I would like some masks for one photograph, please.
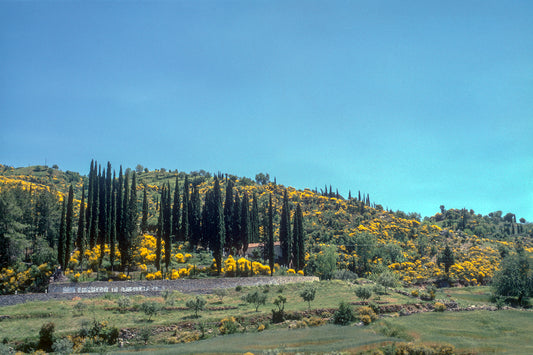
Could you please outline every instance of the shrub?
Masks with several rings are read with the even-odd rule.
[[[57,340],[56,340],[53,345],[53,351],[58,354],[71,354],[73,349],[73,343],[67,338],[62,338]]]
[[[118,308],[119,308],[119,312],[124,313],[128,307],[130,307],[132,303],[130,298],[127,296],[120,296],[116,301]]]
[[[361,286],[359,286],[355,288],[355,295],[364,301],[368,299],[372,296],[372,291],[367,287]]]
[[[50,323],[45,323],[41,328],[39,332],[39,341],[38,345],[39,349],[41,349],[45,351],[50,352],[52,351],[52,347],[54,343],[55,339],[54,333],[55,329],[55,324],[52,322],[48,322]]]
[[[88,307],[87,304],[81,301],[77,303],[73,306],[73,308],[76,314],[81,315],[83,315],[85,310],[87,310]]]
[[[223,299],[227,294],[227,290],[222,288],[219,288],[214,290],[214,294],[219,298],[220,303],[224,302],[223,301]]]
[[[359,319],[365,324],[369,324],[373,321],[374,321],[379,318],[378,317],[377,315],[371,307],[361,307],[358,309]]]
[[[199,317],[198,314],[199,311],[203,310],[206,304],[207,303],[205,299],[199,296],[198,295],[195,299],[191,299],[186,302],[186,307],[194,311],[194,317],[197,318]]]
[[[220,333],[223,334],[232,334],[237,332],[240,325],[233,316],[228,318],[225,318],[221,320],[221,325],[219,328]]]
[[[341,302],[338,309],[334,314],[334,324],[345,325],[349,324],[355,320],[355,316],[352,308],[348,303],[342,302]]]
[[[398,274],[395,273],[390,270],[386,270],[380,274],[379,275],[376,279],[376,282],[386,288],[390,288],[395,287],[399,284],[399,278]]]
[[[166,305],[173,306],[174,306],[175,302],[174,295],[174,291],[170,290],[166,290],[161,293]]]
[[[416,297],[420,296],[419,295],[419,291],[416,289],[411,291],[411,296]]]
[[[242,290],[242,286],[241,285],[237,285],[235,288],[236,293],[237,292],[241,292]]]
[[[143,302],[140,307],[141,311],[142,311],[149,317],[148,320],[151,321],[152,316],[156,315],[160,312],[161,308],[161,306],[158,302],[152,301],[146,301],[148,302]]]
[[[315,298],[316,293],[317,289],[315,286],[306,286],[302,292],[300,293],[300,297],[306,302],[308,302],[308,308],[311,309],[310,304]]]
[[[148,342],[152,334],[151,330],[147,327],[143,328],[142,328],[137,335],[138,338],[146,345]]]
[[[284,308],[287,298],[281,295],[277,295],[279,296],[274,300],[274,304],[277,308],[277,310],[273,309],[271,310],[272,312],[272,322],[275,323],[279,323],[284,321],[285,319],[285,315]]]
[[[255,307],[255,311],[258,312],[258,309],[260,305],[264,305],[266,303],[267,295],[256,290],[256,291],[248,293],[247,295],[243,296],[242,300],[246,302],[246,303],[253,304]]]
[[[351,271],[346,269],[341,269],[343,270],[336,270],[333,275],[333,279],[344,280],[344,281],[353,280],[357,279],[357,274]]]
[[[444,303],[440,302],[436,302],[434,305],[434,310],[437,312],[442,312],[446,310],[446,305]]]

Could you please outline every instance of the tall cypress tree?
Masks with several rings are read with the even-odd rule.
[[[137,235],[137,223],[138,213],[137,206],[136,183],[136,174],[134,170],[132,173],[131,191],[129,197],[127,227],[127,255],[128,273],[131,266],[131,255],[134,244],[135,239]]]
[[[183,241],[187,241],[189,237],[189,214],[188,216],[189,208],[189,189],[188,174],[185,177],[183,192],[182,205],[181,213],[182,211],[181,222],[180,239]]]
[[[120,166],[119,173],[118,182],[116,190],[116,220],[115,224],[116,228],[116,237],[118,246],[118,250],[122,253],[125,236],[124,232],[123,223],[123,192],[124,182],[122,170],[122,166]],[[121,256],[121,262],[122,270],[124,265],[123,263],[122,254]]]
[[[89,245],[92,250],[95,247],[97,242],[98,229],[99,209],[99,187],[97,171],[97,162],[95,162],[93,169],[92,194],[91,218],[89,238]]]
[[[143,234],[147,231],[148,227],[148,204],[147,191],[147,187],[145,183],[143,190],[142,216],[141,225],[140,227]]]
[[[225,248],[229,251],[233,245],[232,235],[233,237],[232,228],[232,224],[233,218],[232,220],[233,206],[233,180],[227,180],[224,208],[223,212],[224,214],[224,219],[225,231],[226,235]]]
[[[241,234],[240,237],[240,243],[243,256],[247,251],[250,238],[250,229],[249,200],[247,194],[245,190],[243,197],[241,205],[241,209],[240,218],[241,218],[240,229]]]
[[[238,193],[236,190],[235,196],[235,200],[233,204],[233,210],[231,218],[232,218],[231,229],[232,236],[231,237],[232,244],[231,246],[235,254],[239,252],[241,248],[241,219],[240,221],[241,207],[240,198]]]
[[[180,231],[180,199],[179,186],[178,175],[176,175],[176,179],[175,183],[173,203],[172,214],[172,228],[171,233],[174,239],[174,241],[177,241]]]
[[[213,236],[212,208],[213,202],[213,190],[208,190],[205,194],[204,201],[204,205],[202,211],[201,234],[201,238],[200,242],[203,248],[210,247],[211,243],[211,239]]]
[[[129,173],[127,169],[124,175],[124,186],[122,198],[122,210],[121,233],[121,237],[120,241],[123,242],[119,245],[121,256],[121,265],[124,271],[128,266],[128,251],[129,247],[128,242],[128,230],[129,208]]]
[[[195,183],[193,186],[190,202],[191,209],[189,214],[190,224],[190,238],[191,246],[196,248],[200,242],[201,238],[201,210],[200,212],[201,206],[200,197],[198,187]]]
[[[105,176],[106,172],[105,167],[102,172],[100,165],[99,168],[98,178],[99,184],[99,205],[98,228],[98,239],[97,241],[100,246],[100,265],[103,258],[105,248],[106,236],[107,216],[107,203],[106,199],[107,195],[106,186],[106,180]]]
[[[303,216],[301,208],[298,202],[294,215],[293,220],[293,249],[293,265],[296,270],[302,270],[305,265],[305,248],[304,241],[303,220]]]
[[[273,213],[272,194],[269,195],[268,218],[268,232],[267,253],[267,257],[269,261],[270,272],[270,276],[273,276],[274,262],[274,242],[273,219]]]
[[[285,190],[284,193],[280,224],[279,229],[279,236],[281,251],[281,261],[282,265],[288,265],[290,260],[291,252],[291,246],[290,223],[290,214],[288,196],[287,190]]]
[[[105,243],[109,243],[111,236],[111,228],[112,220],[111,222],[112,206],[112,184],[114,180],[112,177],[111,164],[108,160],[107,167],[105,184],[106,198],[105,196],[106,204],[106,219],[104,236],[105,238]]]
[[[113,172],[113,180],[112,184],[110,213],[109,222],[109,236],[110,258],[111,270],[114,270],[116,245],[117,233],[117,189],[118,182],[117,184],[115,177],[115,172]]]
[[[82,269],[83,265],[85,247],[86,243],[86,233],[85,224],[86,220],[85,211],[85,184],[82,187],[82,193],[79,212],[78,227],[76,245],[80,253],[80,269]]]
[[[57,259],[59,264],[64,271],[66,268],[64,264],[65,256],[65,242],[66,236],[65,238],[66,228],[66,204],[65,199],[63,199],[62,206],[60,223],[60,227],[57,246],[58,244],[58,254]]]
[[[86,231],[86,235],[90,235],[91,225],[92,219],[92,215],[93,193],[93,180],[94,160],[91,161],[89,176],[88,187],[88,194],[87,199],[88,197],[87,209],[85,213],[86,221],[85,220]]]
[[[166,272],[169,273],[169,268],[171,256],[172,247],[171,238],[171,201],[170,188],[170,184],[168,184],[165,193],[165,201],[163,205],[163,239],[165,243],[165,262]]]
[[[256,195],[254,191],[253,197],[251,214],[250,225],[250,241],[253,243],[258,243],[260,238],[259,237],[259,229],[260,225],[259,212],[257,195]]]
[[[159,211],[157,227],[156,240],[156,248],[155,253],[156,257],[155,262],[155,266],[157,271],[161,270],[160,264],[162,247],[163,227],[163,208],[164,200],[166,195],[165,190],[164,184],[161,191],[161,202],[159,205]]]
[[[209,247],[213,252],[214,257],[216,262],[217,272],[219,274],[221,273],[222,265],[222,257],[225,239],[225,231],[224,218],[222,206],[222,200],[220,188],[220,184],[218,178],[215,178],[214,189],[213,193],[211,206],[212,210],[210,214],[211,214],[213,226],[212,229],[213,236],[210,239],[211,242]]]
[[[72,242],[72,229],[74,220],[73,217],[73,199],[74,195],[73,191],[73,187],[74,186],[70,185],[69,189],[67,205],[66,209],[65,234],[65,242],[64,257],[65,259],[64,264],[66,268],[70,259],[71,248]]]

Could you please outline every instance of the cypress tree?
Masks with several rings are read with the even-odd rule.
[[[86,220],[85,211],[85,184],[82,187],[82,193],[80,207],[79,211],[78,228],[77,234],[76,245],[80,253],[80,269],[82,269],[83,265],[84,254],[86,242],[85,238],[86,234],[85,224]]]
[[[211,239],[213,236],[212,208],[213,202],[213,190],[208,190],[205,195],[204,201],[204,205],[202,211],[201,234],[201,239],[200,244],[205,248],[210,247],[211,243]]]
[[[302,270],[305,265],[305,251],[304,236],[303,219],[303,215],[300,204],[298,203],[296,208],[295,217],[294,216],[296,226],[293,235],[293,243],[296,244],[296,250],[297,252],[295,256],[295,261],[294,265],[297,270]]]
[[[122,209],[121,232],[121,237],[120,241],[123,243],[119,245],[121,256],[121,265],[124,271],[128,265],[128,230],[129,208],[129,200],[128,196],[129,192],[129,173],[127,169],[123,177],[124,182],[124,186],[122,198]]]
[[[124,241],[125,237],[124,238],[123,219],[123,192],[124,182],[122,170],[122,166],[120,166],[119,173],[118,182],[116,190],[116,220],[115,224],[116,228],[116,237],[119,251],[122,253]],[[123,265],[124,267],[122,256],[121,254],[121,265],[123,269]]]
[[[268,236],[267,253],[267,257],[269,261],[270,272],[270,276],[273,276],[274,262],[274,242],[273,219],[273,213],[272,194],[269,195],[268,219]]]
[[[161,268],[160,265],[162,246],[163,226],[163,207],[165,196],[166,196],[165,191],[165,186],[163,185],[161,192],[161,202],[159,205],[159,211],[157,227],[156,240],[156,246],[155,255],[156,253],[155,266],[157,271],[160,271]]]
[[[87,209],[85,214],[86,220],[85,224],[86,228],[86,235],[90,235],[91,225],[92,219],[92,215],[93,193],[93,180],[94,160],[91,161],[89,176],[88,187],[88,198]]]
[[[211,207],[212,209],[210,214],[211,214],[213,226],[212,231],[213,235],[210,239],[210,244],[209,246],[213,253],[215,259],[217,270],[217,274],[220,275],[222,267],[222,257],[225,239],[225,231],[224,218],[222,206],[222,200],[220,188],[220,184],[218,178],[215,178],[214,189],[212,197]]]
[[[107,165],[105,185],[106,197],[105,196],[106,204],[106,211],[105,230],[104,234],[105,238],[105,243],[109,243],[111,238],[110,234],[111,234],[112,223],[111,219],[112,209],[112,185],[113,181],[111,171],[111,163],[108,161]]]
[[[233,206],[233,180],[227,180],[225,199],[223,214],[224,214],[224,222],[226,237],[226,241],[225,246],[228,251],[233,246],[233,242],[232,237],[233,236],[232,229],[232,224],[233,218],[232,220]]]
[[[95,162],[93,169],[92,194],[91,218],[89,240],[89,245],[92,250],[96,246],[98,231],[99,207],[99,191],[98,193],[99,188],[97,170],[96,171],[97,162]]]
[[[99,190],[98,188],[99,196],[99,205],[98,228],[98,237],[97,241],[100,246],[100,264],[104,255],[105,243],[106,239],[105,236],[107,221],[107,210],[106,212],[107,204],[106,198],[107,196],[106,187],[105,170],[104,168],[102,172],[99,165],[98,181],[99,183]]]
[[[242,246],[241,243],[241,225],[240,227],[241,219],[240,221],[241,208],[240,197],[237,191],[235,194],[235,200],[233,204],[232,220],[231,225],[231,230],[232,234],[231,239],[232,243],[231,247],[234,253],[238,254]]]
[[[67,268],[70,258],[71,249],[72,241],[72,229],[74,220],[73,215],[73,199],[74,195],[73,191],[73,187],[74,186],[70,185],[69,189],[67,205],[66,209],[65,234],[65,242],[64,257],[65,259],[64,264]]]
[[[178,239],[180,231],[180,203],[178,175],[176,175],[175,187],[174,192],[172,215],[172,229],[171,233],[173,236],[175,242]]]
[[[136,183],[136,174],[133,170],[132,175],[131,191],[129,198],[127,226],[127,254],[128,272],[131,265],[131,254],[134,241],[137,235],[137,223],[138,213],[137,206]]]
[[[58,254],[57,259],[59,264],[64,271],[65,269],[64,261],[65,259],[65,241],[66,225],[65,227],[66,219],[66,206],[65,199],[63,199],[62,206],[60,223],[60,227],[57,246],[58,244]]]
[[[282,209],[279,230],[279,236],[281,251],[281,265],[288,265],[290,260],[291,252],[291,246],[290,223],[290,214],[288,196],[287,190],[285,190],[284,193]]]
[[[241,229],[240,244],[242,249],[242,253],[244,256],[247,250],[250,238],[250,228],[249,205],[249,200],[247,194],[245,190],[243,197],[241,205],[241,215],[240,213],[241,221],[240,225]]]
[[[117,183],[115,180],[115,172],[113,172],[113,179],[111,197],[111,201],[109,223],[109,236],[110,258],[111,270],[114,270],[117,233],[116,217],[117,215]]]
[[[200,197],[197,185],[193,185],[192,195],[190,200],[191,210],[189,214],[190,220],[190,233],[191,237],[190,238],[191,246],[196,247],[200,242],[202,233],[201,228],[201,210],[200,212],[201,206]]]
[[[145,183],[143,190],[143,194],[142,213],[142,217],[141,224],[140,229],[141,227],[141,233],[146,233],[148,226],[148,207],[147,188]]]
[[[165,193],[165,201],[163,205],[163,239],[165,243],[165,266],[168,274],[169,268],[172,248],[171,239],[171,209],[170,184],[168,184]]]
[[[258,243],[259,241],[259,225],[260,227],[259,210],[258,205],[257,196],[254,191],[253,197],[251,214],[250,225],[250,241],[253,243]]]
[[[189,234],[189,214],[188,216],[189,208],[189,188],[188,175],[186,175],[184,183],[184,188],[182,202],[182,208],[181,210],[182,214],[181,221],[180,240],[184,241],[188,240]]]

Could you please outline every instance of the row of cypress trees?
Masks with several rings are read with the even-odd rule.
[[[250,242],[259,242],[261,223],[267,232],[265,243],[265,257],[274,265],[273,220],[274,209],[270,201],[263,214],[269,217],[260,222],[258,200],[254,193],[251,203],[247,192],[240,196],[231,179],[226,179],[225,199],[222,203],[221,177],[215,176],[214,187],[205,193],[203,207],[198,186],[190,183],[186,174],[181,194],[177,176],[172,197],[170,182],[164,185],[156,208],[158,212],[157,225],[148,225],[149,210],[147,190],[143,190],[142,213],[140,228],[141,232],[154,231],[157,239],[156,252],[156,269],[162,270],[162,260],[168,271],[169,267],[173,242],[188,241],[193,248],[200,246],[212,250],[219,272],[221,268],[223,253],[244,254]],[[136,173],[132,172],[130,177],[129,168],[124,175],[121,167],[117,178],[109,162],[103,170],[95,160],[91,161],[87,190],[87,203],[85,203],[85,185],[83,186],[79,214],[77,236],[73,241],[73,188],[70,186],[67,202],[63,201],[58,248],[58,262],[63,268],[67,267],[73,246],[79,249],[82,259],[86,248],[100,247],[100,264],[103,258],[106,243],[110,249],[110,262],[112,270],[117,263],[115,259],[115,251],[118,246],[121,257],[120,263],[122,270],[131,270],[132,252],[138,231],[137,190]],[[304,268],[303,219],[299,204],[294,214],[292,233],[290,226],[290,212],[287,194],[285,191],[280,227],[280,237],[282,253],[279,261],[284,265],[291,265],[297,269]],[[166,245],[162,256],[162,242]]]

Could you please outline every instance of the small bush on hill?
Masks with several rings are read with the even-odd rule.
[[[352,308],[349,304],[345,302],[341,302],[338,309],[334,314],[334,324],[345,325],[349,324],[355,320],[355,315]]]

